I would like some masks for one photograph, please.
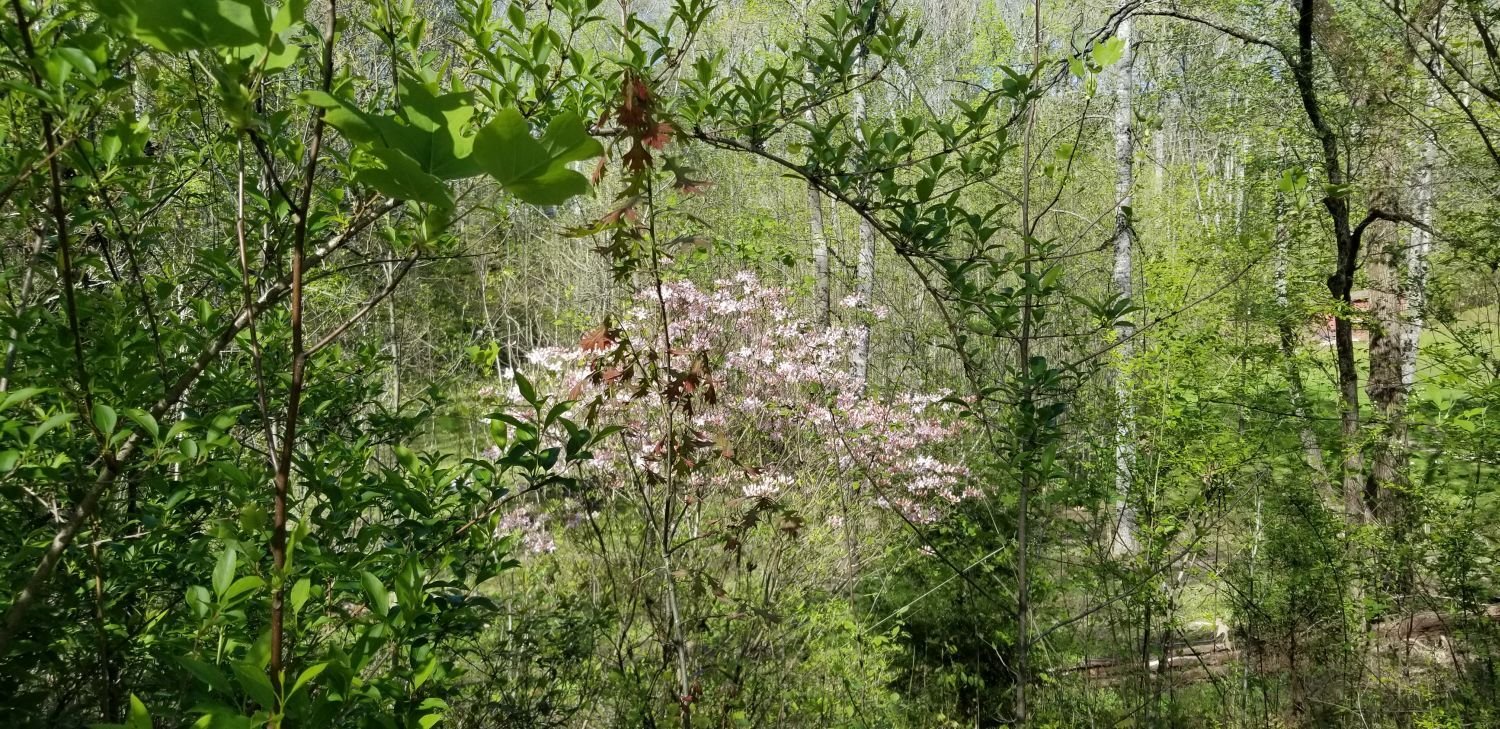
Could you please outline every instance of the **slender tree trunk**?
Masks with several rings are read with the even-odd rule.
[[[855,290],[861,310],[868,310],[873,304],[875,272],[875,232],[870,222],[862,217],[859,223],[859,249],[857,262]],[[871,333],[871,326],[866,322],[858,331],[853,360],[854,373],[862,391],[867,386]],[[853,95],[853,107],[851,117],[858,145],[863,148],[866,143],[863,127],[867,116],[865,93],[860,89],[856,89]],[[861,47],[855,73],[856,83],[865,83],[866,51]]]
[[[1408,395],[1414,391],[1420,337],[1425,326],[1426,287],[1429,260],[1433,245],[1433,236],[1426,230],[1416,227],[1412,232],[1411,245],[1406,248],[1407,292],[1405,304],[1407,326],[1402,344],[1402,384]],[[1415,190],[1415,216],[1429,230],[1434,220],[1434,199],[1433,177],[1438,151],[1436,133],[1425,134],[1421,161],[1417,172]],[[1437,99],[1436,87],[1432,98]]]
[[[401,350],[396,313],[395,296],[394,291],[387,299],[387,335],[390,341],[389,345],[391,356],[391,407],[393,412],[400,410],[401,396]],[[384,267],[388,287],[394,287],[396,263],[388,263]],[[486,300],[485,309],[486,326],[492,328],[488,313]],[[485,275],[485,271],[481,270],[480,276],[482,285]],[[488,299],[482,287],[482,297]]]
[[[1167,163],[1166,130],[1162,128],[1153,132],[1152,137],[1154,163],[1153,174],[1153,194],[1157,196],[1161,195],[1164,189],[1164,174]]]
[[[831,307],[831,291],[830,268],[828,240],[825,231],[821,196],[814,185],[809,183],[807,188],[810,222],[810,228],[815,269],[815,296],[816,320],[820,329],[826,329],[830,325]]]
[[[1341,404],[1342,492],[1346,519],[1353,525],[1365,523],[1370,518],[1364,498],[1364,459],[1362,450],[1359,393],[1359,377],[1356,365],[1352,318],[1354,277],[1358,264],[1360,241],[1350,221],[1350,208],[1347,195],[1329,194],[1322,201],[1333,229],[1336,249],[1335,271],[1326,279],[1329,292],[1339,306],[1334,318],[1338,385]],[[1348,182],[1342,157],[1339,137],[1324,115],[1315,85],[1314,28],[1318,15],[1318,0],[1298,0],[1297,44],[1293,74],[1304,111],[1319,142],[1326,183],[1334,188],[1341,188]]]
[[[18,321],[29,303],[34,275],[35,259],[39,254],[43,244],[43,235],[35,234],[28,253],[19,296],[13,308],[13,316]],[[21,333],[13,325],[9,330],[9,337],[7,341],[3,369],[0,373],[0,391],[8,391],[10,377],[13,371],[16,351],[16,343]]]
[[[808,206],[813,259],[815,268],[815,302],[816,312],[815,319],[820,329],[825,329],[830,325],[831,311],[831,294],[830,261],[828,239],[825,227],[822,198],[815,185],[809,181],[807,185]],[[810,107],[804,114],[804,118],[810,125],[816,122]]]
[[[1133,254],[1136,238],[1132,217],[1134,174],[1134,132],[1132,126],[1132,105],[1134,50],[1131,19],[1127,16],[1119,25],[1116,35],[1124,42],[1124,49],[1116,77],[1113,127],[1115,148],[1117,213],[1113,243],[1114,253],[1112,280],[1116,295],[1126,298],[1133,297]],[[1136,452],[1134,440],[1135,414],[1130,398],[1129,369],[1134,353],[1134,326],[1127,321],[1116,326],[1116,334],[1122,342],[1120,370],[1114,374],[1114,386],[1119,408],[1115,450],[1115,476],[1116,494],[1114,528],[1110,546],[1110,553],[1118,557],[1137,551],[1135,510],[1130,502],[1132,477]]]
[[[313,193],[325,126],[324,115],[320,112],[315,118],[303,176],[298,209],[293,232],[289,302],[289,322],[291,333],[291,362],[284,429],[273,477],[273,506],[270,550],[274,567],[271,606],[268,677],[278,701],[271,709],[270,728],[277,729],[281,726],[283,687],[289,665],[285,637],[285,605],[290,485],[307,363],[303,324],[304,285],[307,262],[306,247],[308,225],[313,209]],[[325,93],[331,87],[333,72],[333,46],[336,32],[337,6],[335,0],[330,0],[327,24],[323,38],[322,87]]]
[[[1030,634],[1030,585],[1028,567],[1029,540],[1028,533],[1031,470],[1022,462],[1019,476],[1016,523],[1016,609],[1017,621],[1013,673],[1014,681],[1013,713],[1015,726],[1026,727],[1028,720],[1028,701]],[[1020,219],[1024,277],[1032,275],[1032,237],[1034,230],[1031,214],[1032,148],[1037,119],[1036,103],[1029,103],[1023,140],[1023,161]],[[1021,327],[1016,354],[1018,376],[1026,377],[1031,355],[1031,329],[1033,300],[1029,287],[1022,302]],[[1040,67],[1042,38],[1041,23],[1042,1],[1033,0],[1033,67]],[[1033,395],[1029,382],[1023,385],[1022,401],[1029,401]],[[1029,436],[1022,449],[1021,459],[1029,458],[1032,445]]]

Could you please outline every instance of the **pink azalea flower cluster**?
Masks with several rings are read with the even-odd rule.
[[[527,373],[540,388],[594,409],[600,425],[623,425],[626,431],[595,451],[594,472],[605,485],[619,487],[638,477],[664,478],[667,471],[665,448],[669,406],[679,454],[693,463],[686,475],[674,470],[680,485],[700,496],[716,494],[752,499],[779,499],[801,487],[841,480],[855,484],[871,501],[924,523],[940,519],[944,508],[977,495],[963,466],[940,457],[960,433],[941,394],[901,393],[886,397],[872,396],[856,376],[851,355],[867,330],[863,324],[820,327],[793,311],[788,290],[764,284],[753,273],[743,272],[706,290],[684,280],[641,291],[617,329],[590,334],[576,347],[539,349],[529,354]],[[650,374],[650,367],[667,367],[665,376]],[[660,326],[664,307],[668,324],[665,334]],[[853,300],[851,306],[884,315]]]
[[[532,555],[554,552],[556,548],[556,542],[545,526],[549,518],[547,514],[537,512],[528,506],[522,506],[502,515],[496,524],[495,533],[498,538],[512,533],[519,536],[521,550]]]

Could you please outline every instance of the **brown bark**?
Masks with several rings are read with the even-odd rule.
[[[1369,346],[1369,375],[1364,389],[1384,422],[1384,429],[1373,448],[1371,469],[1364,496],[1372,506],[1377,520],[1389,524],[1398,520],[1401,500],[1398,482],[1406,468],[1404,411],[1407,393],[1402,376],[1402,348],[1405,326],[1401,313],[1401,267],[1403,253],[1395,224],[1382,220],[1368,227],[1366,237],[1370,252],[1367,265],[1370,284],[1371,320]],[[1403,147],[1384,108],[1375,112],[1381,117],[1373,139],[1376,151],[1373,188],[1369,192],[1369,208],[1395,210],[1400,208],[1400,191],[1396,184],[1406,176],[1401,173],[1400,151]]]
[[[1315,84],[1314,27],[1316,22],[1327,28],[1327,3],[1316,0],[1298,0],[1298,46],[1292,58],[1294,77],[1302,105],[1321,147],[1324,174],[1331,191],[1322,200],[1333,228],[1336,257],[1335,271],[1327,279],[1328,290],[1339,306],[1335,314],[1335,348],[1341,406],[1341,435],[1343,454],[1341,467],[1343,500],[1346,519],[1354,524],[1366,523],[1369,516],[1363,495],[1363,460],[1359,404],[1359,377],[1356,369],[1352,322],[1353,300],[1352,293],[1360,246],[1360,238],[1350,221],[1350,204],[1344,188],[1348,181],[1340,146],[1341,140],[1324,115]]]

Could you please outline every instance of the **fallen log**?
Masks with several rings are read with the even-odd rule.
[[[1404,618],[1377,622],[1372,624],[1372,631],[1385,640],[1413,639],[1424,638],[1447,633],[1451,625],[1466,618],[1485,618],[1491,621],[1500,621],[1500,603],[1489,604],[1483,611],[1471,615],[1465,614],[1442,614],[1435,611],[1420,611]]]
[[[1114,658],[1089,658],[1076,665],[1053,670],[1052,675],[1077,675],[1087,679],[1113,683],[1133,675],[1160,676],[1168,673],[1176,680],[1186,683],[1207,680],[1227,672],[1232,666],[1246,659],[1246,650],[1235,647],[1225,634],[1216,630],[1211,639],[1197,638],[1170,643],[1166,656],[1155,656],[1147,660]],[[1500,623],[1500,603],[1492,603],[1477,613],[1445,614],[1434,611],[1422,611],[1403,617],[1373,622],[1370,627],[1370,649],[1380,651],[1404,650],[1403,655],[1419,657],[1427,664],[1445,664],[1458,658],[1452,652],[1449,633],[1455,625],[1478,618]],[[1289,664],[1287,658],[1275,651],[1262,651],[1253,656],[1258,671],[1279,670]],[[1438,646],[1425,645],[1438,638]]]

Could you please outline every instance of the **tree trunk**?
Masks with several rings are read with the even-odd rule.
[[[867,310],[872,306],[875,274],[875,232],[872,225],[861,216],[859,227],[859,250],[857,262],[855,293],[861,310]],[[855,376],[862,391],[867,385],[870,350],[871,328],[868,321],[858,329],[853,362]],[[858,86],[853,95],[853,106],[851,118],[859,147],[864,149],[866,142],[863,127],[867,115],[865,94]],[[866,51],[861,47],[855,71],[856,84],[865,83]]]
[[[396,297],[394,291],[387,299],[387,335],[390,341],[389,345],[391,356],[391,406],[393,412],[399,411],[401,399],[401,352],[395,302]],[[384,267],[388,287],[394,287],[394,263],[387,263]],[[481,292],[483,298],[487,299],[487,294],[482,285]],[[486,304],[486,327],[490,325]],[[481,283],[483,283],[485,272],[481,270]]]
[[[1327,194],[1322,201],[1333,229],[1336,248],[1335,271],[1327,278],[1327,288],[1339,307],[1335,313],[1335,348],[1341,410],[1341,438],[1342,458],[1340,470],[1346,519],[1353,525],[1365,523],[1369,516],[1364,497],[1364,460],[1362,452],[1358,370],[1356,366],[1352,319],[1354,278],[1358,265],[1360,241],[1350,221],[1350,207],[1347,194]],[[1301,103],[1320,145],[1326,183],[1334,190],[1342,189],[1348,181],[1341,155],[1341,139],[1323,113],[1315,82],[1314,25],[1328,9],[1317,0],[1299,0],[1296,61],[1293,72]],[[1325,16],[1322,20],[1326,31],[1328,24]]]
[[[1433,236],[1426,230],[1416,227],[1412,232],[1411,245],[1406,249],[1407,293],[1405,304],[1407,325],[1402,345],[1402,384],[1408,395],[1414,391],[1419,344],[1419,340],[1425,325],[1426,286],[1429,260],[1433,244]],[[1415,193],[1415,214],[1419,222],[1430,229],[1434,220],[1434,202],[1433,175],[1438,153],[1436,133],[1425,134],[1423,151],[1416,178]],[[1432,98],[1437,99],[1436,87]]]
[[[1402,375],[1405,329],[1402,317],[1400,264],[1404,258],[1396,225],[1385,220],[1370,224],[1365,234],[1369,249],[1368,272],[1371,287],[1370,302],[1369,375],[1364,389],[1385,425],[1373,450],[1365,497],[1380,521],[1389,523],[1397,519],[1401,510],[1400,480],[1405,472],[1405,415],[1406,391]],[[1377,125],[1371,132],[1371,141],[1376,154],[1370,180],[1375,183],[1369,194],[1370,209],[1400,210],[1400,181],[1406,179],[1401,170],[1401,137],[1388,111],[1374,108]]]
[[[1125,44],[1116,78],[1113,128],[1115,147],[1117,212],[1113,243],[1114,253],[1112,280],[1116,294],[1127,299],[1133,296],[1133,252],[1136,236],[1132,221],[1134,141],[1132,121],[1133,62],[1132,22],[1128,16],[1118,26],[1117,35]],[[1115,373],[1114,384],[1119,407],[1115,451],[1115,476],[1116,494],[1114,528],[1109,551],[1114,557],[1136,552],[1136,513],[1130,502],[1132,475],[1136,453],[1134,438],[1134,409],[1130,401],[1129,366],[1134,353],[1134,326],[1128,322],[1121,322],[1115,329],[1121,342],[1121,369]]]
[[[830,322],[831,300],[831,288],[828,243],[824,227],[821,197],[815,186],[810,183],[807,187],[813,255],[815,267],[815,294],[816,320],[820,329],[826,329]]]

